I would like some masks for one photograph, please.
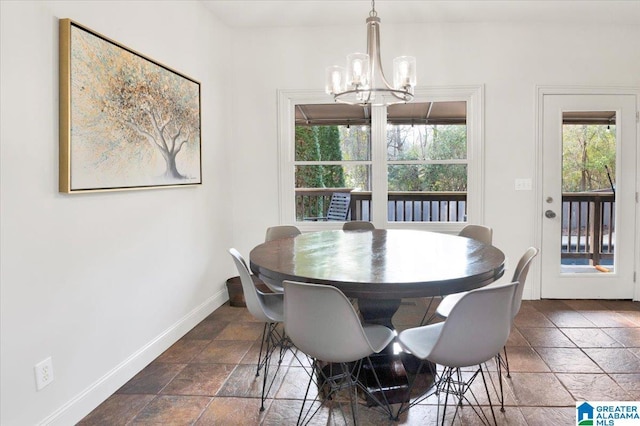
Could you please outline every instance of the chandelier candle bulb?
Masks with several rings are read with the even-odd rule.
[[[331,95],[345,91],[345,68],[338,66],[331,66],[327,67],[326,80],[326,85],[325,89],[326,93]]]
[[[369,55],[360,53],[354,53],[347,56],[347,82],[352,89],[365,88],[368,86],[370,72],[369,65]]]
[[[415,85],[416,78],[415,73],[415,68],[416,58],[409,56],[401,56],[393,59],[394,75],[394,87],[399,90],[406,89],[413,93],[413,88]]]

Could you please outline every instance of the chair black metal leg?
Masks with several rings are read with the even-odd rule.
[[[438,387],[439,391],[445,393],[444,405],[438,396],[436,418],[439,419],[441,425],[445,425],[449,397],[450,393],[456,402],[456,408],[451,421],[454,424],[459,411],[463,408],[463,403],[466,402],[484,424],[491,424],[491,421],[483,409],[478,398],[475,394],[471,387],[473,382],[479,375],[482,377],[484,388],[491,411],[494,425],[498,425],[493,405],[491,398],[484,366],[480,364],[474,374],[468,379],[464,381],[460,369],[448,367],[445,368],[440,379]],[[442,414],[439,413],[442,409]]]
[[[261,406],[260,411],[265,411],[264,403],[275,381],[276,376],[284,357],[286,350],[292,348],[285,335],[279,333],[277,329],[279,323],[265,323],[263,330],[263,337],[262,337],[256,373],[256,377],[260,375],[260,370],[263,369],[263,375],[261,397]],[[276,371],[268,384],[270,366],[272,354],[278,347],[279,355]]]
[[[272,324],[265,324],[267,327],[266,345],[266,349],[264,357],[263,380],[261,396],[261,406],[260,411],[265,411],[264,403],[266,396],[268,392],[267,388],[267,382],[269,371],[269,367],[271,354],[272,350],[271,343],[271,336]]]
[[[501,412],[505,412],[504,403],[504,392],[503,388],[502,371],[502,367],[500,357],[498,353],[495,360],[497,365],[498,382],[499,381],[500,394]]]
[[[267,337],[268,323],[265,323],[263,329],[262,337],[261,338],[261,342],[258,361],[256,371],[256,377],[259,376],[259,372],[261,368],[262,364],[262,357],[265,340]]]
[[[431,297],[428,304],[422,319],[419,324],[420,326],[425,325],[425,320],[429,311],[429,310],[432,305],[434,301],[435,297]],[[436,316],[434,312],[426,321],[426,323],[428,323]]]
[[[349,371],[347,366],[343,363],[341,367],[343,374],[348,378],[349,382],[349,399],[351,410],[352,418],[355,426],[358,424],[358,412],[357,395],[357,391],[358,387],[355,386],[354,379],[352,372]],[[360,369],[358,366],[358,373]]]
[[[490,395],[489,389],[487,385],[486,379],[482,365],[480,365],[480,373],[482,377],[489,404],[494,422],[495,425],[497,426],[497,421],[493,407],[491,400]],[[482,410],[481,407],[480,410]]]
[[[306,414],[303,419],[303,415],[307,399],[311,385],[315,381],[313,380],[317,372],[317,364],[315,360],[312,363],[312,369],[302,403],[302,404],[296,424],[299,425],[303,424],[303,420],[306,419]]]
[[[425,360],[421,360],[416,371],[417,372],[422,371],[425,364],[427,364],[431,373],[434,378],[434,381],[432,385],[432,390],[417,398],[411,403],[411,395],[418,378],[418,374],[415,375],[413,379],[409,381],[407,393],[409,401],[407,402],[402,402],[394,415],[389,404],[390,416],[391,420],[399,421],[399,416],[408,410],[413,406],[418,404],[430,396],[434,394],[438,395],[440,390],[442,379],[438,380],[437,372],[434,364]],[[385,395],[385,402],[388,402]]]
[[[510,373],[510,371],[508,359],[506,346],[503,347],[504,356],[504,360],[505,366],[507,373],[507,377],[510,378],[511,378]]]
[[[458,406],[462,406],[463,404],[463,398],[465,391],[465,383],[462,377],[462,373],[460,369],[456,367],[456,373],[458,388]]]
[[[447,382],[446,383],[447,387],[445,391],[445,401],[443,411],[441,424],[443,425],[445,424],[445,420],[448,401],[448,397],[451,392],[451,384],[452,380],[451,377],[453,373],[453,369],[449,368],[445,369],[445,373]],[[437,412],[439,416],[440,404],[440,400],[438,396],[438,407]],[[454,417],[455,419],[455,414]]]
[[[364,359],[352,363],[331,363],[322,368],[317,360],[313,360],[313,367],[298,418],[297,425],[307,425],[323,405],[322,400],[337,404],[343,417],[342,421],[348,423],[346,415],[342,408],[342,403],[336,398],[339,391],[346,390],[349,400],[352,420],[357,426],[359,407],[359,389],[369,401],[373,401],[376,405],[384,409],[385,413],[392,419],[392,411],[385,395],[382,401],[370,392],[360,379]],[[319,390],[317,395],[307,406],[310,387],[314,379]],[[372,370],[377,386],[381,388],[379,379],[373,368],[370,358],[365,358]],[[327,392],[322,395],[323,389]]]

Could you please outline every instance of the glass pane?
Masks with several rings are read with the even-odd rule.
[[[296,201],[296,220],[303,220],[314,217],[321,217],[326,216],[331,196],[335,192],[351,192],[352,210],[347,217],[351,220],[370,220],[371,204],[371,165],[365,165],[349,164],[347,165],[303,165],[295,167]],[[326,185],[327,181],[336,185]]]
[[[585,119],[582,124],[564,124],[562,140],[563,148],[562,175],[562,230],[561,269],[563,273],[613,271],[615,238],[615,184],[616,158],[616,137],[615,112],[599,112],[592,115],[614,118],[607,124],[591,124]],[[575,119],[576,113],[564,113],[564,122],[581,121]],[[580,116],[590,114],[582,112]]]
[[[350,126],[336,125],[324,126],[295,126],[295,161],[370,161],[370,125],[356,125]]]
[[[390,161],[413,160],[440,160],[467,159],[466,125],[398,125],[388,124],[387,129],[387,156]]]
[[[467,166],[458,164],[433,164],[429,165],[388,165],[388,221],[448,221],[461,222],[466,221]]]
[[[388,183],[389,191],[459,191],[466,192],[467,188],[467,165],[463,164],[431,164],[419,165],[412,164],[408,165],[388,165]]]

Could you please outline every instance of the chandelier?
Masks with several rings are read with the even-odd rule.
[[[375,9],[375,0],[372,0],[372,8],[366,21],[367,27],[367,53],[353,53],[347,56],[346,67],[336,66],[328,67],[326,73],[326,93],[334,97],[334,101],[354,105],[388,105],[413,101],[416,82],[416,61],[414,56],[401,56],[393,59],[393,86],[389,83],[384,74],[381,62],[380,45],[380,20]]]

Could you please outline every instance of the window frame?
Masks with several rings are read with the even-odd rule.
[[[371,159],[372,221],[377,228],[394,228],[417,229],[456,233],[467,223],[484,224],[484,85],[472,86],[457,86],[416,88],[414,102],[466,101],[467,105],[467,222],[389,222],[387,215],[387,193],[388,189],[386,140],[387,136],[386,106],[371,107]],[[279,180],[278,184],[279,218],[281,224],[294,224],[304,231],[342,228],[342,222],[316,222],[296,221],[295,206],[295,106],[301,104],[328,104],[334,102],[322,90],[285,90],[278,90],[278,156]]]

